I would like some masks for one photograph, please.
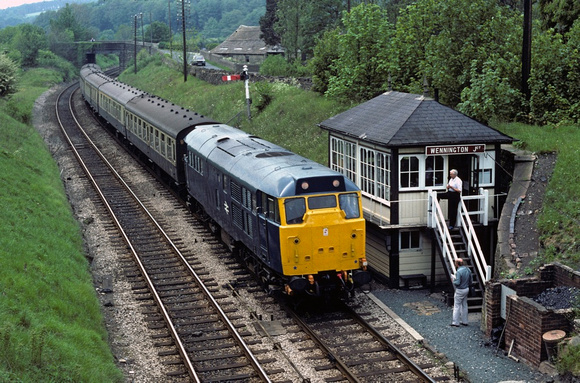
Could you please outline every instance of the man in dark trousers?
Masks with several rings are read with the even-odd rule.
[[[452,169],[450,172],[450,178],[448,183],[446,187],[447,191],[448,207],[449,230],[453,230],[456,225],[458,206],[460,201],[462,188],[462,180],[458,177],[458,173],[456,169]]]

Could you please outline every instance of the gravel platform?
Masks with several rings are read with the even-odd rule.
[[[445,355],[448,360],[455,363],[469,382],[478,383],[495,383],[511,381],[520,382],[551,382],[555,381],[554,377],[542,374],[521,362],[517,362],[505,356],[502,350],[496,351],[496,346],[491,344],[479,327],[481,317],[481,313],[469,313],[469,326],[451,327],[452,307],[447,306],[441,293],[430,294],[428,289],[395,290],[379,287],[370,292],[423,337],[425,343],[437,352]]]

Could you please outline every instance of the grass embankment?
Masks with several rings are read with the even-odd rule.
[[[120,76],[122,81],[224,123],[229,121],[237,113],[242,111],[240,128],[323,164],[328,164],[328,134],[317,127],[318,123],[351,107],[310,92],[306,92],[295,87],[279,84],[251,84],[252,120],[247,121],[244,87],[243,82],[232,82],[218,86],[211,85],[190,76],[184,84],[182,74],[167,67],[157,58],[150,58],[149,66],[139,65],[141,69],[136,75],[129,71]],[[546,250],[540,261],[558,260],[577,269],[580,265],[580,251],[578,241],[580,234],[580,178],[578,170],[580,166],[580,130],[578,126],[540,127],[511,123],[494,126],[503,132],[522,141],[525,149],[537,152],[558,152],[558,161],[546,194],[544,209],[539,219],[539,227]],[[267,104],[267,97],[272,100]]]
[[[19,86],[20,91],[9,100],[0,100],[0,252],[0,382],[119,382],[123,380],[121,372],[116,368],[109,347],[98,300],[93,287],[88,265],[84,255],[80,228],[74,218],[61,181],[58,168],[37,131],[29,123],[32,109],[35,100],[53,84],[61,82],[62,77],[50,70],[32,69],[22,74]]]
[[[558,156],[555,168],[544,197],[543,209],[538,219],[538,227],[544,249],[540,252],[541,256],[537,263],[545,263],[557,260],[578,270],[580,265],[580,194],[580,127],[576,125],[548,126],[539,127],[515,123],[510,124],[499,124],[497,128],[503,132],[520,140],[519,146],[527,150],[539,153],[557,152]]]

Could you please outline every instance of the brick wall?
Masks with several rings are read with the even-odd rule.
[[[504,334],[504,350],[508,351],[513,339],[514,345],[512,353],[517,357],[536,367],[543,361],[547,359],[547,353],[541,336],[546,332],[558,329],[568,332],[572,330],[569,315],[572,309],[560,310],[550,310],[530,299],[535,297],[546,289],[558,286],[568,286],[580,288],[580,273],[558,263],[542,266],[539,272],[539,277],[514,280],[503,280],[486,284],[483,327],[487,337],[491,336],[492,329],[501,325],[505,321],[501,316],[501,295],[502,285],[514,290],[517,294],[506,297],[506,309],[507,321]]]

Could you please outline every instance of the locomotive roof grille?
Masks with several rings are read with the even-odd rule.
[[[264,158],[275,157],[290,156],[294,155],[294,153],[288,152],[263,152],[257,155],[256,154],[256,158]]]

